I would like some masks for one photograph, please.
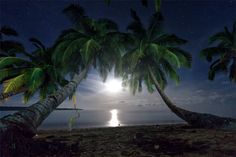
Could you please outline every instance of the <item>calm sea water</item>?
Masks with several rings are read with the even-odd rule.
[[[76,111],[54,111],[42,124],[39,129],[65,129],[80,128],[103,127],[129,126],[130,125],[148,125],[157,124],[178,123],[182,123],[184,122],[173,114],[173,113],[165,111],[145,110],[124,110],[112,109],[110,110],[83,110],[79,111],[79,115]],[[1,117],[5,115],[9,114],[9,112],[1,112]]]
[[[79,112],[79,116],[75,111],[56,111],[49,116],[40,127],[42,129],[64,129],[79,128],[102,127],[114,127],[118,126],[139,125],[150,125],[154,124],[177,123],[183,123],[183,121],[170,112],[157,111],[149,110],[122,110],[113,109],[109,110],[83,110]]]

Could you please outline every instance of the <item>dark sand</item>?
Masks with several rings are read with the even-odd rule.
[[[34,137],[34,141],[30,148],[31,156],[36,157],[40,156],[71,157],[148,157],[166,157],[170,156],[181,157],[232,157],[236,157],[236,132],[234,131],[215,130],[207,129],[197,129],[191,128],[185,125],[163,125],[157,126],[136,126],[128,127],[106,128],[76,129],[71,132],[65,130],[55,131],[39,131],[38,136]]]

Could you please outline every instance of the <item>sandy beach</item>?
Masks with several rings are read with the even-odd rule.
[[[28,146],[30,156],[38,157],[42,157],[46,156],[51,157],[160,157],[166,157],[171,156],[180,157],[196,157],[200,156],[213,157],[231,157],[236,156],[236,131],[230,131],[207,129],[197,129],[181,124],[175,125],[164,125],[142,126],[114,127],[116,128],[98,128],[80,129],[72,130],[72,132],[65,130],[42,130],[38,132],[38,135],[33,138],[33,142]]]

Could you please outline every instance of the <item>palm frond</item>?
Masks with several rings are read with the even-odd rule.
[[[177,35],[171,34],[173,35],[165,34],[157,38],[154,42],[160,45],[165,46],[179,46],[187,43],[187,41],[176,36]]]
[[[6,68],[4,69],[0,69],[0,83],[1,83],[6,80],[10,79],[10,78],[15,76],[21,73],[21,70],[12,68]]]
[[[10,40],[3,40],[5,41],[0,41],[0,52],[5,52],[6,55],[11,56],[15,55],[17,53],[21,53],[25,51],[25,50],[24,46],[20,43],[16,41]]]
[[[178,67],[178,69],[181,65],[181,63],[177,55],[171,51],[167,48],[166,47],[155,44],[154,45],[153,43],[149,45],[155,50],[150,52],[157,54],[153,56],[157,56],[157,60],[159,60],[159,58],[162,58],[169,62],[169,63]]]
[[[4,93],[6,93],[13,92],[18,90],[25,85],[26,81],[25,76],[26,78],[25,74],[20,74],[22,75],[19,75],[15,77],[4,82]]]
[[[180,62],[181,66],[185,67],[190,68],[192,63],[192,58],[191,54],[179,48],[174,47],[174,48],[172,47],[167,49],[169,49],[169,50],[175,54],[178,58]]]
[[[8,26],[2,26],[0,29],[0,35],[5,34],[3,35],[12,36],[18,36],[18,33],[12,28]]]
[[[230,62],[230,60],[226,58],[226,59],[223,60],[219,59],[221,60],[216,60],[216,61],[212,63],[210,67],[211,67],[208,73],[208,79],[210,80],[214,80],[215,76],[215,74],[222,73],[223,71],[226,75],[228,71],[228,68],[227,68]]]
[[[85,44],[84,43],[81,49],[81,55],[85,63],[86,63],[90,60],[88,59],[92,57],[90,56],[95,52],[96,52],[100,49],[100,45],[93,39],[90,39],[86,41]]]
[[[228,45],[232,45],[233,44],[232,41],[231,35],[230,37],[226,32],[220,32],[218,33],[217,33],[209,38],[209,43],[211,44],[218,41],[219,42],[223,42],[227,44]]]
[[[151,77],[148,73],[148,75],[145,75],[144,78],[144,82],[147,88],[148,92],[153,93],[154,91],[153,83],[152,82]]]
[[[39,49],[43,49],[41,50],[46,51],[46,49],[44,45],[43,45],[41,41],[35,38],[30,38],[29,41],[33,43],[33,45],[37,47]]]
[[[140,36],[144,36],[145,34],[145,28],[144,28],[142,23],[141,22],[135,11],[131,9],[131,17],[132,17],[134,21],[133,21],[127,26],[127,30],[128,30],[132,31],[135,35]]]
[[[153,14],[150,20],[148,28],[148,37],[150,40],[154,40],[160,36],[162,33],[163,35],[163,17],[161,13],[159,12],[157,12]]]
[[[29,92],[34,93],[40,86],[44,81],[44,75],[45,77],[43,69],[39,68],[33,68],[30,74],[30,77],[28,83],[27,81],[28,90]]]
[[[208,62],[211,62],[214,56],[217,56],[222,55],[230,51],[228,48],[220,47],[210,47],[205,49],[204,49],[200,52],[200,56],[206,58]]]
[[[176,82],[176,84],[179,84],[180,80],[180,77],[177,72],[175,68],[170,64],[168,63],[170,62],[164,61],[160,62],[162,63],[162,66],[165,72],[170,78]]]
[[[85,12],[83,8],[79,5],[72,4],[68,6],[64,9],[63,10],[62,12],[70,18],[70,19],[73,23],[77,23],[85,16]]]
[[[28,61],[18,57],[1,57],[0,60],[0,69],[10,66],[15,65],[20,65],[18,66],[25,65],[32,65],[32,63]]]
[[[102,29],[108,31],[110,31],[108,32],[113,31],[117,31],[118,29],[118,25],[113,21],[109,19],[104,18],[97,20],[97,22],[98,24],[103,25],[106,27],[104,28]]]

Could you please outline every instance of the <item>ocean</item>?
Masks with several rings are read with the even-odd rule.
[[[136,125],[153,125],[173,123],[183,123],[184,121],[179,118],[172,113],[167,111],[149,110],[126,110],[112,109],[110,110],[82,110],[78,112],[74,111],[55,111],[49,115],[49,116],[41,125],[38,129],[68,129],[83,128],[106,127],[129,126]],[[11,112],[6,112],[0,111],[1,117],[10,113]]]

